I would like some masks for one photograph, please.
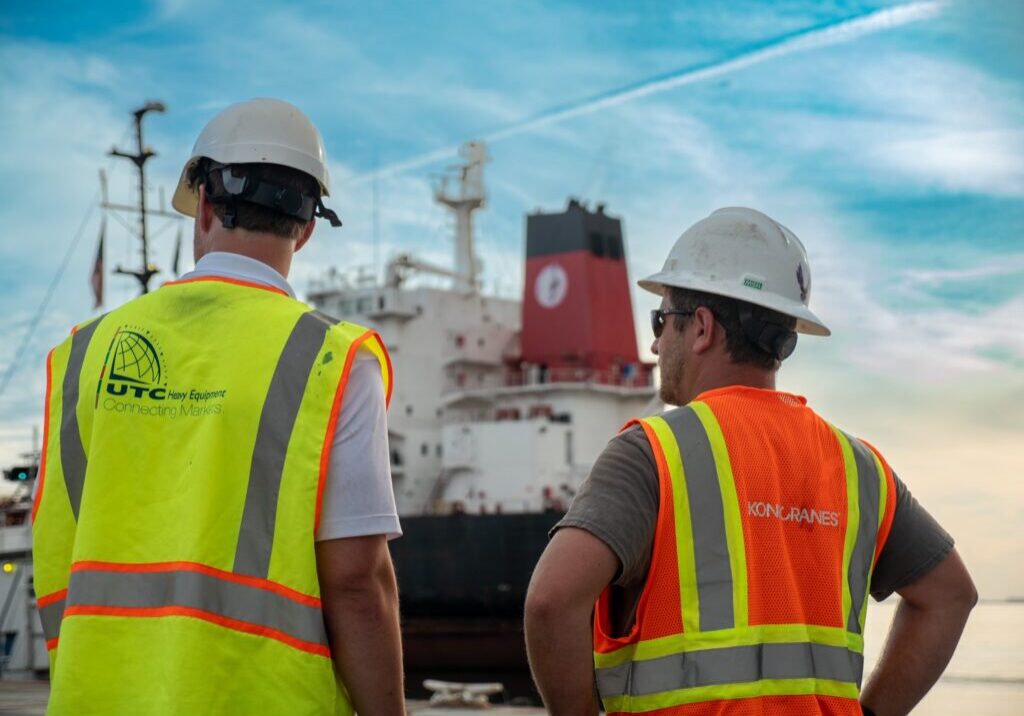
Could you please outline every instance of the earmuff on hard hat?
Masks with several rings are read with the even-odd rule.
[[[741,302],[738,307],[738,315],[743,332],[748,341],[755,346],[781,362],[792,354],[796,346],[798,337],[797,333],[780,324],[755,317],[751,306]]]
[[[223,226],[229,229],[234,228],[236,219],[236,201],[244,201],[259,205],[285,215],[308,222],[315,216],[326,218],[334,228],[343,225],[336,213],[324,206],[320,197],[307,194],[258,179],[235,174],[234,167],[209,160],[196,163],[192,180],[207,187],[207,198],[214,203],[221,204],[224,208]],[[208,181],[210,173],[220,171],[223,192],[213,192]]]

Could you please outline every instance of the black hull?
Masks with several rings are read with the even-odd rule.
[[[403,537],[390,543],[398,580],[403,614],[407,618],[444,620],[485,619],[521,619],[526,590],[535,565],[547,542],[547,533],[562,515],[556,512],[524,514],[419,516],[402,518]]]
[[[522,634],[523,605],[531,574],[547,542],[547,533],[562,516],[559,512],[527,514],[420,516],[402,518],[403,537],[390,543],[399,586],[403,624],[403,641],[410,688],[417,687],[421,677],[457,680],[502,680],[512,695],[532,695]]]

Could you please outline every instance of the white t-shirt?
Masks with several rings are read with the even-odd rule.
[[[360,350],[351,369],[334,435],[316,540],[321,541],[340,538],[383,534],[392,539],[401,535],[391,476],[384,388],[377,359],[370,351]],[[291,297],[295,295],[285,278],[269,266],[255,259],[227,252],[214,252],[201,257],[193,271],[181,279],[218,276],[264,284],[286,291]]]

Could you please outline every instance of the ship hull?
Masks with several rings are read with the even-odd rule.
[[[403,537],[390,543],[398,581],[403,622],[403,639],[406,667],[412,676],[409,686],[415,686],[416,677],[481,679],[499,677],[514,695],[532,694],[522,634],[523,605],[531,574],[547,542],[547,534],[563,515],[553,511],[544,513],[475,515],[415,516],[402,518]]]

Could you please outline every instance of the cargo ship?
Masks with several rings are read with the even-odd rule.
[[[607,213],[602,203],[592,208],[573,198],[562,211],[530,213],[525,220],[524,283],[521,301],[484,294],[473,236],[473,215],[487,204],[483,175],[488,153],[482,142],[464,144],[455,176],[443,178],[434,188],[434,199],[454,215],[454,265],[438,266],[404,253],[391,258],[379,282],[332,269],[311,284],[307,299],[323,312],[378,329],[391,353],[396,379],[389,414],[391,472],[405,536],[390,543],[400,588],[407,667],[435,675],[446,670],[459,676],[526,669],[522,641],[522,608],[530,575],[546,543],[548,531],[561,517],[604,445],[629,418],[658,411],[652,365],[639,358],[621,220]],[[420,275],[443,277],[446,287],[416,285]]]

